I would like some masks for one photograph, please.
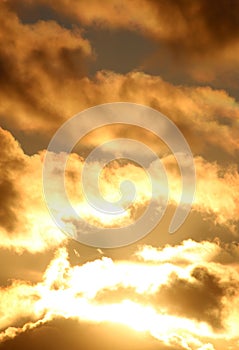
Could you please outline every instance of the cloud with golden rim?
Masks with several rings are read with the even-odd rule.
[[[176,247],[165,247],[158,250],[149,246],[142,247],[136,254],[140,260],[124,261],[113,261],[107,257],[80,265],[70,266],[67,252],[65,248],[59,250],[45,272],[42,282],[35,284],[28,284],[22,281],[15,281],[12,285],[1,291],[1,307],[3,311],[14,301],[15,307],[8,316],[1,319],[1,339],[6,340],[14,337],[18,334],[37,327],[58,317],[77,319],[81,321],[101,323],[109,321],[115,323],[123,324],[142,332],[148,332],[155,338],[170,346],[176,345],[181,349],[215,349],[213,343],[218,340],[226,338],[228,342],[238,340],[236,325],[238,321],[238,304],[239,300],[238,291],[239,275],[234,266],[225,262],[215,262],[215,258],[219,255],[224,248],[215,243],[203,242],[199,243],[189,240]],[[21,313],[22,321],[18,320]]]

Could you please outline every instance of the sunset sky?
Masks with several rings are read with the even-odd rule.
[[[239,61],[239,0],[0,0],[0,263],[0,349],[7,350],[49,349],[70,350],[82,349],[97,350],[239,350]],[[129,102],[150,107],[164,114],[178,127],[191,148],[196,172],[196,190],[190,214],[176,233],[170,235],[169,226],[179,202],[182,187],[179,167],[170,149],[152,133],[137,126],[120,124],[99,128],[83,137],[75,146],[68,159],[65,174],[65,188],[71,204],[83,219],[97,230],[101,228],[119,228],[133,224],[146,210],[150,200],[154,200],[156,211],[160,211],[167,190],[163,181],[159,180],[155,163],[150,163],[151,179],[144,169],[133,161],[122,156],[102,168],[100,163],[90,163],[89,182],[100,172],[99,182],[100,192],[105,200],[114,202],[120,199],[120,184],[126,179],[134,183],[137,195],[129,206],[130,196],[126,200],[124,213],[112,219],[90,207],[84,195],[81,178],[87,156],[99,145],[117,138],[134,140],[152,149],[166,169],[170,191],[165,214],[152,231],[144,236],[144,224],[139,231],[143,238],[132,244],[117,248],[106,248],[85,245],[63,233],[53,220],[48,210],[44,195],[42,172],[48,145],[56,131],[73,116],[90,107],[113,102]],[[52,155],[52,168],[56,176],[49,179],[53,201],[64,208],[59,200],[56,155]],[[108,143],[109,151],[117,157],[120,150]],[[96,186],[90,186],[90,195],[96,196]],[[84,225],[80,229],[87,235]],[[147,113],[143,118],[147,124]]]

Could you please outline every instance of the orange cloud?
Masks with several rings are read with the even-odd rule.
[[[230,5],[224,0],[218,1],[216,6],[214,3],[201,0],[191,3],[187,3],[181,0],[176,3],[170,0],[166,2],[159,0],[155,1],[137,0],[130,2],[124,1],[110,0],[106,0],[103,8],[99,1],[95,0],[88,2],[84,0],[80,2],[68,0],[69,1],[56,1],[38,0],[36,4],[42,4],[53,9],[55,12],[60,13],[65,17],[75,18],[85,25],[95,25],[113,28],[125,28],[140,31],[142,34],[150,36],[158,40],[166,41],[172,48],[190,51],[201,51],[217,49],[237,40],[238,24],[235,14],[238,10],[238,5],[235,1]],[[17,1],[13,0],[6,1],[12,9],[18,10]],[[34,8],[36,2],[28,1],[28,6]],[[220,26],[223,21],[225,27]]]
[[[51,136],[54,130],[73,115],[88,107],[107,102],[126,101],[144,104],[153,107],[171,118],[183,132],[195,153],[204,155],[209,153],[214,159],[218,148],[229,154],[237,155],[239,140],[238,130],[239,110],[238,103],[223,90],[214,90],[209,87],[190,87],[176,86],[168,83],[158,76],[152,76],[139,72],[131,72],[125,75],[118,74],[111,72],[99,72],[92,79],[86,76],[87,71],[86,65],[94,56],[90,43],[83,37],[83,33],[77,29],[67,29],[52,21],[40,21],[34,24],[22,24],[16,14],[10,10],[8,1],[1,3],[1,39],[3,44],[0,51],[1,67],[1,98],[0,113],[5,127]],[[141,16],[131,17],[136,2],[117,4],[113,1],[108,2],[105,9],[110,8],[109,15],[97,1],[90,2],[73,2],[73,6],[68,6],[68,2],[57,3],[57,8],[60,12],[62,6],[66,12],[71,11],[80,16],[89,16],[89,21],[95,21],[94,16],[101,16],[101,11],[114,22],[114,17],[110,13],[114,12],[119,21],[126,21],[117,14],[126,6],[132,9],[125,12],[131,22],[145,16],[150,21],[154,21],[152,16],[146,16],[140,7]],[[156,4],[142,1],[142,5],[157,16],[161,13],[155,10]],[[112,134],[125,134],[125,127],[120,129]],[[96,135],[85,140],[96,143]],[[98,132],[97,140],[102,139],[102,133]],[[153,29],[161,31],[159,27],[152,24]],[[163,2],[160,6],[172,7],[171,2],[166,6]],[[207,9],[207,5],[201,2],[199,3]],[[174,11],[181,13],[180,7]],[[50,6],[55,6],[53,1]]]
[[[214,342],[226,339],[229,347],[230,342],[238,340],[238,334],[234,324],[238,321],[238,306],[239,298],[237,290],[239,279],[238,272],[232,265],[223,263],[215,263],[215,258],[224,250],[215,243],[186,241],[181,245],[173,247],[166,247],[159,250],[157,259],[155,257],[156,249],[151,247],[145,247],[136,254],[143,259],[145,250],[149,258],[145,261],[114,261],[105,257],[100,260],[89,262],[81,266],[71,266],[69,262],[67,252],[64,248],[59,250],[45,272],[42,282],[31,286],[23,282],[15,283],[0,294],[4,296],[4,303],[0,303],[3,310],[13,299],[15,303],[14,313],[9,319],[1,318],[1,326],[5,329],[0,336],[2,341],[58,317],[71,318],[94,323],[99,323],[107,321],[126,325],[138,331],[148,332],[156,339],[169,346],[177,346],[183,349],[214,349]],[[29,322],[23,323],[22,327],[10,327],[18,317],[27,294],[28,312]],[[184,260],[183,264],[178,260],[167,261],[171,257],[184,256],[184,251],[189,258]],[[118,291],[116,301],[112,296]],[[198,258],[194,262],[194,255]]]
[[[43,197],[41,176],[42,166],[42,156],[38,154],[31,157],[25,155],[20,146],[10,133],[0,128],[1,140],[0,152],[1,154],[0,161],[1,166],[0,169],[1,178],[0,182],[1,190],[1,207],[0,246],[16,250],[20,252],[26,249],[32,252],[36,252],[46,250],[51,247],[55,247],[65,240],[65,236],[58,230],[52,221],[46,208]]]
[[[0,49],[1,71],[0,70],[1,97],[0,114],[14,119],[14,126],[20,129],[36,130],[36,128],[49,129],[43,124],[51,124],[50,128],[55,125],[54,119],[62,120],[60,101],[56,102],[47,97],[52,95],[52,91],[59,90],[59,85],[71,84],[72,80],[81,78],[85,74],[87,65],[86,60],[92,58],[92,52],[90,44],[87,40],[82,37],[82,33],[78,29],[68,30],[53,21],[40,21],[32,25],[22,24],[14,12],[9,11],[6,2],[1,2],[0,7],[0,14],[1,30],[0,39],[3,44]],[[48,118],[50,115],[52,119],[51,122]],[[47,116],[48,123],[45,122]]]
[[[25,155],[20,146],[7,131],[1,129],[1,197],[1,228],[0,232],[1,238],[0,243],[2,247],[12,248],[18,251],[26,249],[32,252],[39,252],[55,246],[67,239],[53,221],[46,207],[42,184],[42,171],[44,152],[31,156]],[[88,181],[96,171],[100,174],[99,182],[101,194],[99,198],[97,182],[90,190],[92,195],[99,201],[103,198],[108,201],[117,201],[120,197],[120,185],[123,180],[130,180],[136,187],[136,196],[132,203],[126,201],[123,212],[116,217],[111,215],[103,214],[92,207],[86,200],[81,181],[82,170],[86,160],[76,154],[70,154],[66,171],[66,190],[73,207],[82,219],[97,227],[120,227],[129,225],[139,218],[147,207],[151,199],[155,202],[156,207],[160,209],[168,190],[160,180],[157,172],[154,168],[154,163],[150,164],[148,169],[144,169],[132,163],[115,161],[103,169],[100,163],[89,163]],[[237,237],[236,227],[238,206],[238,188],[239,180],[238,173],[235,168],[227,169],[216,164],[209,163],[199,157],[195,157],[195,163],[197,175],[196,193],[192,209],[201,213],[203,217],[207,218],[211,215],[217,224],[228,226]],[[169,182],[169,205],[177,206],[181,195],[181,178],[173,156],[164,156],[161,160],[165,167]],[[52,190],[52,195],[60,208],[65,208],[65,204],[60,201],[58,185],[58,172],[55,168],[53,179],[49,179]],[[74,218],[69,218],[72,228],[72,234],[74,238]],[[63,209],[64,215],[61,219],[67,220],[67,214]],[[151,178],[146,174],[149,169],[151,170]],[[53,160],[52,164],[53,170],[56,165]],[[154,192],[152,193],[152,182],[154,186]]]
[[[137,196],[130,207],[128,215],[124,216],[120,216],[120,221],[114,223],[118,226],[129,223],[128,220],[136,219],[146,208],[151,199],[155,201],[159,208],[162,204],[161,199],[167,197],[167,191],[169,191],[169,204],[176,205],[179,203],[181,195],[181,178],[174,157],[170,155],[161,158],[162,164],[165,166],[169,184],[169,189],[165,188],[165,184],[160,182],[159,174],[153,162],[148,169],[143,169],[129,162],[121,165],[120,162],[116,161],[106,168],[101,168],[102,164],[90,164],[89,169],[88,178],[93,173],[102,171],[99,186],[101,190],[102,198],[112,201],[118,200],[120,185],[123,180],[130,180],[136,187]],[[202,157],[194,157],[197,178],[195,196],[192,207],[192,210],[200,212],[205,217],[210,219],[210,214],[217,225],[228,225],[234,234],[238,235],[235,225],[237,221],[237,215],[239,203],[238,200],[239,176],[235,166],[230,168],[207,162]],[[66,176],[68,180],[66,183],[66,188],[71,199],[73,206],[86,218],[91,222],[95,221],[97,225],[97,212],[92,211],[84,198],[81,178],[82,168],[84,164],[84,160],[75,154],[70,157],[66,171]],[[106,218],[100,215],[98,224],[102,223],[107,227]],[[96,187],[91,187],[92,195],[97,188],[95,195],[97,195],[98,185],[95,184]],[[148,178],[146,173],[150,169],[154,177]],[[152,193],[151,181],[153,184],[154,192]]]

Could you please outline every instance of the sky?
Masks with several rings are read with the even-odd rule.
[[[0,263],[0,350],[42,349],[43,348],[105,350],[109,349],[166,350],[238,350],[239,344],[239,150],[239,1],[235,0],[104,0],[0,0]],[[64,174],[65,190],[72,206],[84,221],[93,226],[95,233],[106,228],[114,235],[114,229],[132,225],[147,211],[147,206],[153,200],[156,215],[161,211],[165,196],[170,193],[163,218],[145,235],[146,220],[137,230],[140,240],[118,248],[85,245],[75,236],[65,234],[53,219],[48,209],[44,194],[43,171],[49,142],[62,125],[74,116],[90,107],[112,102],[126,102],[150,107],[166,116],[180,131],[191,148],[196,175],[195,194],[188,217],[174,234],[169,233],[170,222],[179,204],[182,187],[179,163],[167,145],[150,131],[134,125],[117,124],[96,128],[76,143],[68,158]],[[90,166],[87,175],[89,195],[98,200],[117,201],[120,197],[120,184],[125,180],[133,182],[137,194],[132,202],[126,195],[123,214],[113,218],[99,212],[90,206],[85,197],[82,179],[85,164]],[[168,178],[169,190],[158,175],[156,163],[152,162],[147,169],[124,156],[128,150],[126,144],[122,149],[108,142],[117,138],[134,140],[135,148],[129,149],[139,158],[139,142],[153,151],[164,167]],[[59,156],[53,152],[51,165],[52,174],[48,181],[52,201],[65,210],[59,194]],[[104,166],[98,161],[86,161],[92,150],[104,143],[109,146],[106,151],[116,157]],[[143,124],[149,124],[150,116],[146,113],[140,117]],[[61,219],[74,228],[74,217]],[[88,124],[82,121],[79,125],[79,134]],[[80,228],[82,235],[88,235],[86,228],[83,224]],[[95,182],[95,174],[99,174],[99,192]]]

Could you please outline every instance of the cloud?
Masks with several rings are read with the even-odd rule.
[[[1,87],[1,101],[0,111],[2,122],[8,130],[14,129],[16,133],[20,130],[28,134],[50,138],[55,130],[65,121],[75,114],[89,107],[102,103],[121,101],[126,101],[144,104],[152,107],[162,112],[175,122],[187,139],[194,152],[210,159],[217,159],[220,149],[220,158],[225,160],[229,155],[234,157],[234,162],[238,155],[239,139],[238,130],[239,110],[238,103],[223,90],[216,90],[206,86],[202,87],[185,87],[168,83],[159,76],[153,76],[139,72],[130,72],[125,75],[105,71],[99,72],[92,78],[87,77],[87,63],[95,56],[88,40],[84,38],[82,29],[67,29],[53,21],[39,21],[33,24],[22,23],[6,1],[1,3],[1,39],[3,44],[0,51]],[[154,16],[156,23],[161,15],[171,20],[175,17],[187,22],[187,14],[196,11],[200,23],[209,30],[210,24],[206,19],[213,9],[213,5],[207,5],[203,0],[186,7],[183,2],[179,4],[160,2],[158,6],[155,2],[142,2],[140,9],[141,15],[130,15],[139,8],[133,3],[123,2],[121,6],[114,2],[108,2],[105,10],[98,2],[72,2],[72,7],[64,2],[57,2],[56,11],[71,12],[82,17],[89,16],[88,22],[96,23],[94,16],[114,22],[113,18],[117,17],[119,21],[124,22],[128,16],[130,24],[139,21],[138,27],[142,27],[146,21],[154,30],[163,31],[159,26],[154,25]],[[86,142],[94,143],[102,138],[102,134],[99,130],[96,138],[90,135]],[[109,135],[121,135],[125,133],[125,127],[113,131],[109,129]],[[210,41],[219,38],[213,33],[218,24],[216,20],[215,25],[211,24],[213,32],[210,36]],[[121,18],[120,14],[125,6],[131,9]],[[227,11],[224,21],[230,22],[231,10]],[[184,35],[174,29],[172,33],[166,35]],[[145,137],[145,133],[141,138],[141,131],[137,131],[136,136],[140,139]],[[153,144],[152,136],[148,135],[145,139]],[[188,39],[188,29],[186,24],[185,34]],[[200,41],[193,39],[192,42],[200,45]],[[147,10],[145,14],[141,11],[144,6]],[[185,9],[185,19],[182,15]],[[112,10],[116,16],[111,15]],[[164,20],[160,22],[163,27]],[[53,1],[50,6],[55,6]],[[149,12],[152,16],[146,16]],[[187,42],[182,36],[183,42]],[[133,134],[128,130],[129,135]]]
[[[205,260],[210,262],[214,261],[216,256],[221,252],[220,246],[215,244],[211,242],[205,241],[201,242],[200,244],[192,240],[185,240],[182,244],[177,246],[177,250],[175,247],[168,245],[163,248],[154,248],[151,246],[144,245],[135,253],[138,258],[148,262],[167,263],[173,263],[177,265],[183,264],[198,263]]]
[[[14,281],[10,287],[2,288],[0,289],[1,299],[1,303],[0,308],[2,317],[1,318],[1,329],[3,329],[9,325],[17,326],[23,324],[27,321],[36,319],[34,308],[34,304],[39,298],[37,291],[34,286],[32,286],[26,282]],[[17,301],[21,299],[21,302]],[[9,334],[12,332],[9,330]]]
[[[129,208],[130,216],[120,217],[124,220],[119,222],[119,224],[127,223],[127,219],[135,219],[139,217],[148,205],[151,199],[155,201],[159,207],[163,204],[162,199],[165,199],[169,190],[169,200],[168,205],[172,205],[176,206],[180,199],[181,195],[181,178],[174,157],[170,155],[161,158],[161,162],[165,166],[169,184],[168,190],[158,174],[158,169],[153,162],[144,170],[140,167],[130,162],[121,164],[117,160],[104,169],[100,163],[95,163],[89,164],[88,180],[92,195],[97,196],[98,186],[95,182],[90,181],[92,174],[99,173],[100,177],[99,189],[103,199],[110,201],[118,200],[120,185],[123,180],[130,180],[136,187],[137,196]],[[205,219],[210,220],[216,224],[228,226],[236,238],[238,234],[236,225],[237,221],[238,201],[238,191],[239,177],[238,172],[235,166],[227,167],[219,165],[215,162],[211,164],[200,157],[195,157],[194,160],[197,180],[196,184],[195,197],[192,204],[192,210],[196,211],[201,213]],[[81,187],[81,170],[84,163],[81,158],[75,154],[69,160],[66,174],[75,180],[65,183],[73,205],[79,206],[79,198],[83,198],[83,189]],[[91,211],[89,206],[84,207],[78,209],[82,211],[83,216],[86,217],[85,208],[87,207],[88,216],[95,215],[97,221],[97,213]],[[150,181],[153,185],[153,194],[146,171],[150,169],[151,173]],[[104,225],[106,225],[106,218],[105,216]],[[102,220],[102,215],[98,218]]]
[[[86,348],[100,350],[110,350],[113,348],[117,350],[121,350],[130,346],[131,350],[143,350],[146,348],[149,350],[157,350],[160,343],[160,350],[169,350],[168,348],[151,337],[134,331],[125,326],[116,325],[108,323],[96,324],[81,322],[71,319],[66,320],[61,318],[59,318],[42,325],[37,328],[26,332],[11,340],[5,342],[1,344],[2,349],[6,350],[11,349],[13,350],[23,348],[26,350],[34,349],[39,350],[43,347],[50,348],[53,343],[55,347],[60,350],[69,349],[76,350],[80,348]],[[179,350],[178,346],[174,348],[170,350]]]
[[[52,121],[50,124],[52,128],[55,119],[61,120],[61,113],[60,100],[56,103],[46,96],[52,96],[52,92],[67,82],[69,85],[73,79],[82,77],[87,71],[86,67],[87,65],[86,59],[90,59],[92,55],[91,47],[88,41],[82,37],[82,33],[76,28],[73,30],[69,30],[52,21],[40,21],[34,24],[29,25],[21,23],[15,13],[9,10],[6,2],[1,2],[0,7],[1,37],[2,44],[0,52],[0,65],[1,101],[0,112],[2,116],[14,119],[14,126],[20,129],[44,128],[47,118],[49,123],[49,115]],[[14,101],[14,109],[12,106],[12,101]]]
[[[0,150],[1,178],[0,182],[1,190],[1,222],[0,229],[1,247],[12,249],[19,251],[28,250],[32,252],[37,252],[55,247],[65,240],[65,236],[56,227],[50,217],[45,205],[42,190],[42,182],[41,178],[42,164],[42,155],[38,154],[31,157],[25,155],[18,143],[9,132],[0,128],[0,141],[1,145]]]
[[[60,22],[44,20],[33,23],[24,23],[18,18],[19,9],[16,1],[7,0],[0,3],[0,70],[1,98],[0,113],[3,125],[8,129],[33,139],[37,136],[38,149],[45,148],[38,142],[41,136],[50,139],[56,129],[73,115],[88,107],[107,102],[126,101],[148,105],[164,113],[180,128],[192,148],[197,172],[197,189],[192,212],[213,223],[213,228],[228,229],[238,239],[238,198],[239,110],[238,102],[225,91],[208,87],[183,86],[169,83],[161,77],[134,71],[124,75],[102,70],[91,77],[87,76],[89,62],[94,59],[95,54],[81,27],[86,27],[133,30],[153,40],[177,58],[177,63],[194,79],[201,82],[224,81],[226,86],[237,86],[236,77],[232,83],[224,75],[237,69],[238,34],[237,3],[220,0],[217,5],[201,0],[189,4],[181,0],[176,3],[172,1],[108,1],[103,8],[99,1],[24,1],[24,10],[41,6]],[[4,340],[29,333],[37,337],[37,331],[55,323],[57,318],[75,319],[86,324],[120,323],[138,331],[147,333],[166,348],[211,350],[215,349],[238,348],[238,323],[239,319],[238,270],[239,255],[237,244],[223,244],[218,241],[196,243],[190,239],[177,246],[167,246],[161,249],[143,246],[130,261],[114,261],[106,257],[78,266],[71,265],[65,248],[59,249],[39,283],[39,274],[33,278],[34,282],[15,281],[0,290],[0,340]],[[42,189],[42,167],[45,150],[30,156],[24,153],[21,147],[9,132],[0,128],[0,184],[1,198],[0,221],[0,246],[18,252],[40,253],[68,243],[66,238],[52,220],[46,206]],[[101,173],[101,190],[105,198],[112,200],[119,198],[119,184],[126,177],[136,184],[138,196],[132,206],[113,222],[89,208],[78,185],[86,156],[93,147],[112,137],[132,137],[147,144],[159,154],[167,170],[170,182],[170,206],[174,209],[179,199],[181,186],[178,169],[167,148],[149,133],[136,128],[126,128],[121,125],[95,131],[84,138],[76,153],[71,155],[66,173],[66,186],[72,202],[86,220],[100,227],[128,224],[142,213],[151,198],[150,187],[141,168],[128,161],[114,162]],[[165,190],[154,173],[152,180],[158,185],[153,197],[156,202]],[[54,197],[58,195],[57,168],[51,183]],[[100,164],[94,163],[91,171],[99,170]],[[97,193],[96,182],[91,190],[94,197]],[[70,28],[68,21],[79,22]]]
[[[218,150],[222,151],[221,155],[223,160],[223,154],[234,157],[238,154],[239,143],[238,126],[239,112],[238,103],[224,91],[214,90],[208,87],[194,88],[175,86],[164,81],[159,77],[154,77],[138,72],[133,72],[124,76],[110,72],[99,72],[93,80],[86,78],[69,81],[65,80],[64,84],[60,89],[52,89],[46,98],[53,105],[61,108],[61,113],[55,117],[47,112],[42,113],[41,117],[33,112],[24,116],[26,123],[22,122],[19,128],[28,132],[47,133],[52,136],[53,124],[59,127],[63,121],[88,107],[103,103],[120,101],[140,103],[155,108],[170,118],[177,125],[184,135],[195,153],[214,159],[218,159]],[[4,109],[8,117],[4,122],[10,128],[19,116],[19,112],[13,113]],[[97,140],[107,139],[107,135],[99,131],[96,135],[89,136],[86,142],[95,144]],[[113,130],[107,132],[114,135],[124,135],[125,127]],[[140,140],[144,139],[145,134],[140,131],[133,134]],[[145,141],[153,145],[153,139],[146,135]],[[126,133],[131,136],[130,130]],[[35,121],[30,124],[30,119]]]
[[[229,4],[226,0],[221,0],[216,4],[203,0],[199,0],[193,3],[188,3],[183,0],[177,2],[171,1],[166,2],[162,1],[147,1],[143,0],[131,2],[123,1],[120,4],[116,1],[107,1],[103,9],[97,0],[89,2],[85,1],[78,2],[72,1],[50,1],[41,0],[37,3],[51,8],[55,11],[60,13],[65,17],[75,18],[85,25],[94,25],[103,26],[111,28],[128,28],[132,30],[139,30],[142,34],[150,36],[156,39],[165,41],[173,47],[177,47],[181,49],[198,51],[214,49],[228,44],[237,40],[239,27],[236,15],[238,9],[238,5],[237,1],[233,1]],[[14,9],[18,9],[16,1],[9,1],[10,6]],[[32,2],[27,2],[30,8],[36,5]],[[222,21],[224,24],[223,28],[221,25]]]
[[[30,156],[25,155],[20,146],[10,133],[1,128],[1,146],[0,150],[1,156],[1,181],[0,185],[2,189],[1,203],[1,247],[12,248],[19,251],[26,249],[32,252],[40,252],[51,248],[66,240],[66,238],[52,219],[47,209],[43,192],[42,175],[42,169],[44,157],[44,152]],[[103,169],[101,164],[97,162],[89,164],[87,179],[91,197],[100,202],[102,197],[107,201],[120,200],[120,184],[125,180],[131,181],[135,185],[136,191],[136,196],[132,203],[125,199],[123,212],[115,216],[104,214],[90,205],[85,197],[81,179],[85,159],[76,154],[71,154],[67,164],[65,180],[67,194],[73,207],[83,220],[97,227],[120,227],[129,225],[142,215],[152,198],[155,205],[155,214],[161,207],[165,198],[167,191],[162,183],[153,163],[149,165],[151,172],[150,180],[142,168],[130,162],[115,161]],[[200,157],[195,157],[195,163],[197,175],[196,193],[192,209],[200,213],[206,219],[223,226],[227,226],[236,238],[238,235],[236,227],[238,206],[238,171],[234,168],[228,169],[215,163],[211,164]],[[60,195],[62,191],[58,177],[59,173],[58,165],[53,158],[52,163],[53,175],[49,178],[48,186],[51,190],[51,200],[61,212],[61,217],[74,237],[74,218],[67,216],[66,203],[62,202]],[[180,176],[174,157],[165,155],[161,160],[165,166],[169,182],[169,205],[176,206],[180,198],[181,184]],[[99,189],[92,176],[96,171],[100,174]],[[80,231],[85,232],[86,228],[83,224]],[[152,194],[151,180],[154,186],[154,191]]]
[[[228,224],[232,231],[236,233],[238,229],[233,225],[237,222],[238,200],[238,193],[237,193],[239,177],[236,166],[231,165],[231,167],[221,166],[215,162],[213,163],[206,162],[203,158],[199,157],[194,158],[196,173],[196,190],[192,208],[199,212],[204,213],[205,217],[211,215],[216,224]],[[172,198],[177,201],[178,196],[178,190],[180,187],[180,178],[175,170],[174,161],[173,157],[169,156],[163,160],[166,167],[170,171],[166,171],[169,177],[169,181],[172,187]]]
[[[205,247],[209,247],[215,255],[224,248],[215,243],[186,241],[181,245],[170,248],[175,256],[186,253],[190,247],[191,258],[182,265],[173,260],[169,263],[167,259],[153,262],[145,261],[113,261],[106,257],[79,265],[71,266],[65,248],[60,249],[49,265],[41,283],[30,285],[24,282],[15,282],[6,289],[1,291],[1,305],[3,312],[12,299],[15,306],[8,318],[2,317],[1,322],[2,332],[0,336],[1,340],[6,340],[26,331],[37,327],[59,317],[74,319],[95,324],[107,322],[111,322],[126,325],[138,331],[147,332],[157,340],[169,346],[181,349],[214,349],[214,342],[220,342],[227,338],[227,346],[239,339],[235,325],[238,321],[238,306],[239,300],[238,289],[239,277],[234,265],[215,262],[211,253],[206,259],[203,253]],[[19,326],[11,327],[17,321],[25,300],[29,305],[25,316],[29,318]],[[193,254],[199,256],[202,251],[202,261],[193,262]],[[167,256],[169,247],[160,249],[161,256]],[[147,247],[149,255],[151,248],[154,255],[154,248]],[[142,255],[142,251],[137,254]]]
[[[24,17],[29,12],[35,14],[37,7],[43,6],[46,13],[50,11],[53,18],[59,16],[64,18],[66,22],[73,21],[87,27],[106,28],[113,30],[125,29],[131,31],[135,31],[145,37],[155,41],[158,50],[143,67],[153,72],[152,65],[163,72],[167,65],[162,57],[169,54],[169,60],[174,64],[179,65],[184,74],[199,82],[213,82],[222,87],[222,80],[231,88],[236,84],[237,76],[233,77],[239,63],[234,51],[238,51],[239,39],[239,27],[236,15],[238,11],[238,2],[233,0],[229,3],[225,0],[218,1],[216,5],[205,0],[199,0],[189,3],[183,0],[175,1],[141,0],[129,2],[122,0],[120,4],[115,0],[106,2],[103,9],[97,0],[89,2],[85,1],[78,2],[74,1],[52,1],[40,0],[36,2],[29,1],[25,2],[25,10],[19,7],[18,2],[14,0],[7,2],[11,9]],[[227,77],[228,73],[230,75],[231,85]],[[173,74],[168,71],[168,75]]]
[[[227,284],[221,286],[220,281],[215,275],[209,273],[206,268],[196,267],[191,274],[194,280],[189,282],[185,279],[181,279],[176,276],[172,276],[168,285],[161,288],[156,297],[155,304],[160,305],[164,304],[169,305],[170,311],[177,315],[193,318],[199,321],[204,321],[208,323],[213,327],[217,329],[223,328],[223,321],[225,316],[223,312],[224,306],[222,300],[229,293],[235,294],[236,289],[239,284],[231,281]],[[177,301],[175,304],[175,298]]]

